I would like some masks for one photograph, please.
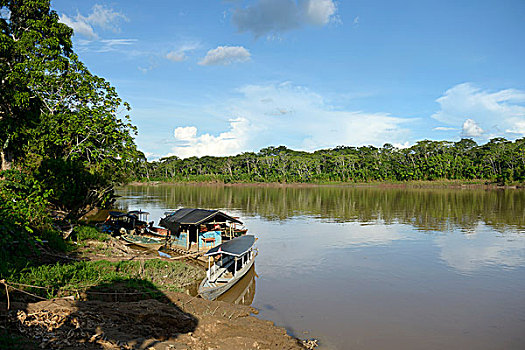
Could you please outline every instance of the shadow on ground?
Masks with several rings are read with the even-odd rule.
[[[154,347],[162,342],[164,347],[170,345],[170,340],[174,340],[182,334],[193,332],[198,324],[197,318],[193,315],[183,311],[151,283],[138,279],[129,279],[93,287],[73,298],[65,298],[35,302],[13,302],[14,298],[20,300],[18,295],[12,299],[7,321],[4,325],[9,332],[16,333],[23,338],[32,339],[35,346],[21,343],[21,348],[94,349],[143,349]]]

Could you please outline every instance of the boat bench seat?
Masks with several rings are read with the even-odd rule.
[[[232,279],[230,278],[218,278],[214,281],[219,283],[223,282],[221,283],[226,283],[230,281]]]
[[[234,260],[233,259],[227,263],[223,266],[216,270],[216,272],[211,276],[210,277],[209,281],[213,283],[214,282],[215,282],[222,276],[226,273],[228,267],[233,264]]]

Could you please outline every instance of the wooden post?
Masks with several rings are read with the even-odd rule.
[[[197,251],[201,250],[199,248],[199,226],[197,226],[197,232],[196,230],[197,234],[196,232],[197,242]]]
[[[237,271],[237,265],[238,259],[239,258],[235,257],[235,267],[234,271],[233,276],[235,276],[235,274]]]
[[[207,270],[208,277],[208,281],[211,277],[211,261],[212,257],[210,256],[209,255],[208,264],[208,272]]]

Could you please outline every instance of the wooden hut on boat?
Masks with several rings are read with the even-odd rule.
[[[168,245],[173,249],[184,249],[190,251],[197,251],[210,249],[220,244],[224,241],[246,233],[247,230],[239,228],[237,225],[242,225],[241,221],[218,210],[211,210],[192,208],[181,208],[174,212],[166,213],[166,216],[160,220],[160,226],[167,228],[170,232],[170,239]]]

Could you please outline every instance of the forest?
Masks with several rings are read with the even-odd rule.
[[[431,181],[440,179],[453,180],[484,180],[489,183],[506,184],[520,183],[525,181],[525,138],[509,141],[503,138],[495,138],[484,144],[479,145],[471,139],[465,138],[456,142],[423,140],[408,148],[397,148],[389,144],[378,147],[369,146],[357,147],[343,146],[311,152],[295,151],[284,146],[263,148],[258,153],[248,152],[234,156],[222,157],[205,156],[182,159],[175,156],[163,158],[157,161],[137,163],[133,174],[135,179],[151,181],[164,181],[183,182],[188,181],[251,182],[312,183],[346,182],[355,183],[368,182]]]
[[[129,105],[120,99],[115,90],[107,81],[91,73],[74,52],[72,41],[73,30],[59,21],[59,16],[51,9],[49,0],[0,0],[0,233],[0,278],[13,268],[28,265],[27,256],[39,252],[36,248],[46,242],[53,248],[64,247],[64,241],[52,224],[58,220],[76,221],[93,208],[109,205],[114,197],[113,190],[115,185],[121,183],[133,164],[144,157],[133,142],[136,131],[128,115]]]

